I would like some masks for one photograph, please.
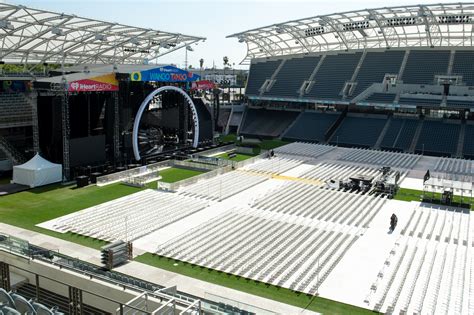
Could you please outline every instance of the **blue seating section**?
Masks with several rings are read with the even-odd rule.
[[[381,143],[381,148],[386,149],[392,149],[404,151],[408,150],[410,146],[417,128],[419,120],[411,119],[407,119],[393,118]]]
[[[465,129],[464,141],[463,148],[463,153],[466,157],[466,154],[472,158],[474,157],[474,140],[473,142],[474,136],[474,125],[466,124]]]
[[[439,99],[433,99],[415,98],[401,97],[399,100],[399,104],[405,105],[422,106],[426,106],[431,107],[436,106],[440,106],[441,102],[441,98]]]
[[[456,51],[453,65],[452,74],[455,75],[463,75],[463,81],[466,85],[470,86],[474,86],[474,51]]]
[[[458,107],[459,108],[474,107],[474,101],[469,101],[451,100],[448,96],[447,103],[447,107],[450,107],[454,108]]]
[[[402,77],[403,83],[408,84],[433,84],[435,75],[446,75],[448,68],[450,56],[450,51],[432,50],[428,51],[424,50],[412,50],[409,55]]]
[[[254,109],[248,108],[245,119],[242,123],[243,124],[241,129],[240,134],[250,136],[273,137],[279,137],[298,116],[300,112],[290,111],[271,110],[261,109]]]
[[[251,64],[246,91],[246,95],[259,95],[259,90],[266,79],[270,79],[273,74],[280,64],[282,60],[277,60],[275,61],[269,61],[254,63]]]
[[[352,53],[333,55],[327,55],[316,75],[314,79],[315,83],[312,87],[308,94],[305,95],[306,98],[325,100],[339,100],[343,97],[340,94],[343,89],[346,82],[351,80],[352,76],[357,65],[360,60],[362,53],[358,52],[356,53]]]
[[[433,121],[427,120],[423,122],[423,126],[416,147],[417,152],[423,152],[432,154],[447,155],[451,155],[456,153],[460,129],[460,124],[451,124],[440,121]]]
[[[363,61],[355,80],[357,84],[353,92],[352,96],[355,97],[374,83],[382,83],[385,75],[388,74],[398,74],[406,51],[386,51],[384,52],[368,52]]]
[[[315,57],[308,57],[291,59],[287,60],[280,70],[276,77],[276,81],[269,92],[265,94],[271,94],[271,96],[296,98],[299,97],[298,91],[305,80],[308,80],[320,60],[320,56]]]
[[[387,93],[372,93],[368,98],[367,97],[365,101],[369,102],[380,103],[392,103],[395,101],[396,95],[397,94]]]
[[[337,144],[343,146],[352,146],[373,147],[377,141],[387,121],[386,117],[380,118],[356,117],[346,116],[339,127],[331,139],[331,144]]]
[[[289,129],[285,134],[283,138],[287,140],[307,141],[316,142],[321,142],[325,140],[324,138],[325,134],[331,126],[332,126],[339,116],[339,114],[328,113],[308,112],[302,112],[299,116],[293,125]]]

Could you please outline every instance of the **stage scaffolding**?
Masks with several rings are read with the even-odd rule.
[[[432,202],[434,201],[442,203],[442,196],[444,192],[452,192],[454,199],[460,198],[458,203],[461,205],[467,205],[472,206],[473,188],[472,176],[462,175],[464,176],[453,176],[446,174],[443,176],[435,176],[430,178],[424,182],[423,189],[423,200]]]

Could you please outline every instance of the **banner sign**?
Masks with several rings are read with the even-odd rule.
[[[112,73],[106,75],[95,77],[88,79],[73,81],[68,83],[68,92],[95,92],[106,91],[104,92],[119,91],[119,84],[115,76],[116,75]]]
[[[215,87],[216,89],[216,84],[214,82],[207,80],[202,80],[200,81],[192,82],[192,86],[191,89],[204,90],[213,90]]]
[[[6,80],[4,81],[0,81],[0,92],[26,92],[31,91],[32,86],[32,82],[30,81],[22,81],[10,80]]]
[[[200,76],[190,72],[171,66],[165,66],[157,68],[143,71],[135,72],[130,73],[130,81],[140,81],[151,82],[149,81],[158,82],[193,82],[199,80]]]

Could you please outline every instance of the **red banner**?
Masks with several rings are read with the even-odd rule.
[[[69,83],[68,91],[73,92],[100,92],[107,91],[105,92],[114,91],[119,91],[118,82],[116,79],[114,74],[109,74],[107,75],[101,76],[88,79],[73,81]]]
[[[211,90],[215,88],[215,84],[211,81],[207,80],[202,80],[200,81],[192,82],[192,89],[201,90]]]

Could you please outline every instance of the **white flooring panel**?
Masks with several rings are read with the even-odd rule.
[[[135,240],[134,245],[136,250],[154,252],[227,272],[308,293],[370,309],[377,309],[383,312],[435,313],[472,314],[474,310],[473,224],[469,214],[442,209],[430,208],[417,202],[388,201],[377,198],[380,202],[373,202],[359,195],[320,189],[334,171],[328,166],[340,164],[337,169],[356,172],[363,167],[377,169],[384,165],[363,163],[363,157],[355,162],[338,160],[353,150],[348,148],[312,149],[306,143],[302,151],[310,153],[298,159],[297,155],[281,154],[282,161],[260,161],[235,172],[248,175],[239,177],[245,189],[239,190],[239,184],[229,188],[224,198],[210,198],[207,188],[191,198],[206,201],[203,208]],[[421,156],[398,155],[411,163],[398,162],[383,154],[394,165],[410,166],[401,169],[407,176],[402,179],[401,187],[423,190],[422,178],[428,168],[434,175],[436,166],[440,167],[440,158]],[[467,165],[459,166],[458,161],[443,160],[443,168],[453,167],[455,172],[467,170]],[[398,215],[398,227],[392,234],[388,232],[391,213]],[[186,241],[199,247],[195,254],[187,248]],[[40,225],[52,229],[58,219]],[[227,231],[227,222],[235,222],[233,233]],[[204,235],[207,229],[214,229],[215,238]],[[379,155],[369,150],[362,150],[370,157]],[[185,187],[174,195],[179,196],[188,193]],[[182,247],[181,252],[172,250],[174,243]],[[220,237],[229,244],[220,243]]]

